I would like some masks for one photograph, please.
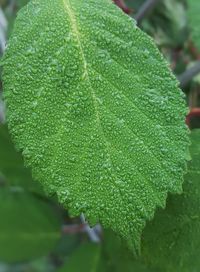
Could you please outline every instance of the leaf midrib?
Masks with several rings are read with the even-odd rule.
[[[106,149],[109,150],[109,146],[110,144],[107,140],[103,131],[103,129],[101,123],[100,116],[98,108],[98,101],[95,93],[90,81],[89,75],[87,67],[87,62],[84,53],[80,38],[80,33],[77,24],[75,16],[72,10],[72,8],[69,0],[62,0],[64,5],[65,10],[69,17],[71,26],[72,27],[72,31],[74,35],[77,39],[77,41],[81,54],[82,61],[83,63],[84,73],[83,77],[87,78],[88,84],[89,82],[92,98],[95,111],[96,120],[102,135],[106,146]],[[113,168],[113,165],[109,151],[107,154],[109,158],[109,160]],[[118,179],[117,176],[116,179]]]
[[[102,127],[99,113],[98,108],[98,101],[95,93],[90,81],[89,75],[87,67],[87,63],[84,52],[81,42],[80,37],[81,36],[77,25],[76,18],[72,10],[71,3],[70,5],[70,0],[62,0],[64,7],[64,8],[66,12],[69,17],[70,25],[71,23],[72,32],[76,38],[81,54],[83,64],[84,72],[83,78],[85,77],[87,80],[89,84],[91,92],[93,102],[95,111],[96,120],[104,141],[107,152],[106,153],[108,157],[108,159],[113,170],[113,174],[117,181],[118,180],[119,180],[114,169],[113,163],[109,152],[110,148],[110,144],[106,138]],[[123,197],[120,187],[118,187],[119,193],[123,202],[126,206],[126,203]],[[131,236],[131,231],[129,228],[129,232]],[[112,183],[116,186],[115,182]]]
[[[69,17],[72,30],[72,32],[77,39],[77,42],[80,50],[81,56],[82,61],[84,70],[83,78],[85,78],[85,76],[90,84],[90,81],[87,66],[87,62],[85,58],[84,52],[81,44],[80,37],[80,33],[77,25],[75,16],[72,10],[71,4],[70,4],[69,0],[62,0],[64,5],[65,10]],[[96,96],[92,87],[91,88],[91,92],[94,106],[96,115],[96,118],[99,125],[100,123],[100,119],[98,109],[98,104]],[[90,85],[91,87],[91,84]]]

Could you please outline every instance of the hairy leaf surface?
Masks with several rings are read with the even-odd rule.
[[[7,116],[10,130],[18,148],[23,150],[26,163],[32,167],[34,177],[42,182],[48,193],[57,193],[59,199],[69,210],[73,217],[83,212],[91,225],[100,222],[106,227],[110,227],[130,242],[128,246],[138,248],[141,232],[147,219],[152,219],[156,206],[165,206],[167,192],[180,192],[185,168],[185,160],[187,155],[188,137],[184,121],[186,110],[184,100],[175,78],[171,73],[166,63],[150,38],[136,27],[135,23],[109,0],[36,0],[31,2],[20,12],[4,58],[4,95],[7,106]]]
[[[200,261],[199,257],[200,251],[200,192],[200,130],[192,131],[191,138],[192,142],[191,151],[192,160],[189,164],[188,173],[185,178],[184,189],[183,195],[177,196],[170,196],[167,203],[167,208],[156,213],[154,220],[146,226],[143,236],[142,257],[147,263],[157,267],[160,271],[169,272],[178,272],[199,271],[200,265]]]

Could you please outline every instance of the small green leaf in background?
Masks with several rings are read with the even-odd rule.
[[[2,176],[3,183],[0,184],[0,250],[0,261],[11,262],[28,261],[47,254],[54,248],[60,236],[61,222],[60,218],[53,209],[51,202],[46,202],[32,194],[31,192],[39,194],[39,196],[44,197],[44,194],[38,183],[33,181],[31,175],[30,170],[24,167],[22,155],[16,151],[8,133],[7,125],[0,125],[0,172]]]
[[[188,165],[188,173],[185,178],[184,189],[183,195],[177,196],[170,196],[167,202],[167,206],[165,210],[161,210],[157,212],[153,221],[147,224],[143,234],[142,245],[142,259],[148,264],[159,268],[161,272],[198,272],[200,268],[200,187],[200,130],[194,130],[191,134],[191,138],[192,144],[190,150],[191,150],[192,160]]]
[[[18,190],[14,187],[6,188],[1,187],[0,190],[0,262],[15,262],[31,260],[48,254],[54,248],[60,237],[60,221],[53,209],[49,204],[37,198],[26,192]]]
[[[13,143],[12,142],[6,125],[0,125],[0,173],[4,176],[3,179],[5,179],[6,185],[18,186],[23,188],[24,189],[42,194],[43,194],[42,188],[38,182],[32,180],[32,178],[30,170],[24,167],[24,164],[23,159],[21,153],[20,153],[16,151]]]
[[[152,40],[136,26],[134,21],[126,15],[109,0],[61,0],[37,0],[31,2],[19,12],[13,33],[3,60],[4,96],[7,108],[7,119],[11,133],[18,149],[22,150],[27,165],[31,166],[34,178],[40,181],[49,193],[57,193],[59,200],[69,211],[73,217],[83,213],[91,225],[100,222],[106,228],[111,228],[128,242],[129,248],[138,250],[140,245],[140,236],[146,220],[152,219],[157,206],[164,207],[168,192],[181,192],[188,149],[188,133],[184,122],[187,109],[177,82]]]
[[[198,48],[200,51],[200,15],[199,17],[200,11],[200,1],[196,0],[187,0],[188,4],[188,18],[190,25],[192,35],[191,36],[194,43]]]
[[[146,265],[135,259],[133,255],[127,248],[124,243],[121,242],[116,235],[111,231],[105,231],[104,234],[101,253],[101,257],[99,263],[99,268],[98,272],[112,272],[110,271],[117,272],[160,272],[159,270],[151,269],[146,266]]]
[[[99,245],[93,244],[83,244],[74,252],[65,266],[58,271],[61,272],[80,272],[78,271],[85,272],[97,272],[98,270],[99,261],[100,257],[100,253],[101,249]]]

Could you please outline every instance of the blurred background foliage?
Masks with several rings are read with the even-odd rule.
[[[55,196],[48,198],[39,184],[33,181],[29,170],[25,168],[21,154],[17,153],[9,136],[5,121],[5,111],[2,99],[2,83],[0,82],[0,200],[0,272],[49,272],[54,271],[63,272],[67,271],[74,272],[81,271],[85,272],[122,271],[150,272],[165,271],[164,269],[146,267],[143,263],[134,259],[131,254],[112,232],[102,230],[99,225],[92,229],[85,223],[84,217],[72,219],[68,216],[67,211],[60,207]],[[200,62],[200,0],[159,0],[140,22],[139,26],[154,39],[160,50],[168,61],[175,75],[182,80],[189,75],[184,71],[189,71]],[[0,55],[2,56],[6,43],[11,33],[18,10],[26,4],[29,0],[0,0]],[[191,129],[200,128],[200,75],[196,72],[194,77],[189,78],[182,86],[185,93],[190,112],[187,118],[187,122]],[[120,6],[132,17],[136,17],[141,8],[147,0],[125,0],[123,1],[114,1]],[[195,272],[200,271],[200,267],[196,270],[190,270]],[[149,228],[157,228],[154,224]]]

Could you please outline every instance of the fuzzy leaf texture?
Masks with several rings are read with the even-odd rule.
[[[192,144],[190,149],[192,158],[192,161],[188,165],[188,173],[185,178],[183,194],[178,196],[170,196],[168,200],[166,209],[157,212],[153,221],[147,224],[143,234],[142,256],[144,261],[163,272],[186,272],[190,271],[195,272],[199,271],[200,265],[199,252],[200,246],[200,198],[200,130],[194,130],[191,134],[191,138]]]
[[[57,193],[59,201],[67,208],[73,217],[83,213],[91,225],[100,222],[106,228],[111,228],[127,241],[130,248],[139,249],[140,235],[146,220],[152,219],[156,206],[164,207],[168,192],[181,192],[188,146],[188,133],[184,122],[186,111],[185,103],[177,82],[151,39],[137,27],[134,22],[109,0],[36,0],[30,2],[19,14],[3,62],[4,97],[7,105],[7,119],[11,133],[18,149],[23,150],[26,164],[32,167],[33,177],[41,181],[48,194]]]
[[[199,15],[200,11],[200,2],[196,0],[188,0],[188,16],[190,24],[190,26],[192,33],[192,38],[195,44],[198,48],[200,51],[200,19]]]

